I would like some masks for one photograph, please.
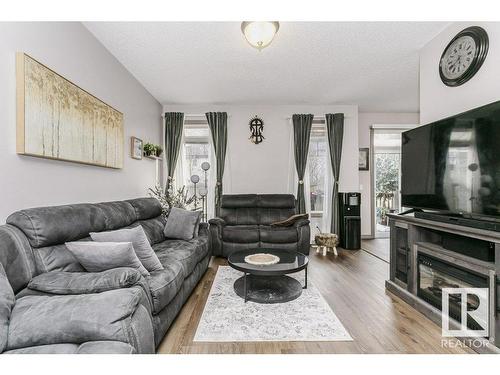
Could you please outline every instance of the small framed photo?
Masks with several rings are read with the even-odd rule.
[[[140,139],[135,137],[131,137],[131,157],[134,159],[141,160],[143,157],[143,141]]]
[[[359,148],[359,149],[358,170],[363,171],[368,171],[369,169],[369,148]]]

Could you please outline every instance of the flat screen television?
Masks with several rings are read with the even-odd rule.
[[[460,214],[466,217],[482,219],[500,219],[500,101],[407,131],[402,134],[401,183],[402,205],[408,207]]]

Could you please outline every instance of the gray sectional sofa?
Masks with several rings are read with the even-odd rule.
[[[152,198],[141,198],[127,201],[72,205],[26,209],[14,213],[7,218],[7,224],[0,226],[0,352],[7,353],[153,353],[194,288],[207,269],[211,255],[207,226],[202,222],[198,236],[190,241],[165,239],[163,232],[165,222],[158,202]],[[135,227],[142,226],[164,269],[152,272],[146,279],[137,270],[130,268],[119,268],[97,273],[87,273],[63,244],[69,241],[90,240],[89,233]]]

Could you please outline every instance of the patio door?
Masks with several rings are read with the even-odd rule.
[[[373,167],[372,172],[372,231],[376,238],[389,237],[389,230],[387,213],[397,213],[401,212],[400,184],[401,172],[401,133],[414,127],[406,125],[373,125],[371,130]]]

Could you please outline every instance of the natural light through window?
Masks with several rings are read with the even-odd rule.
[[[209,162],[210,144],[210,134],[208,124],[184,124],[184,142],[182,147],[183,155],[183,184],[189,188],[190,192],[193,192],[193,184],[189,178],[193,175],[197,175],[201,178],[198,187],[205,186],[205,176],[200,164],[204,162]]]
[[[327,159],[328,155],[327,148],[328,147],[324,122],[318,124],[314,124],[311,133],[308,158],[308,164],[310,187],[310,197],[311,213],[317,215],[321,215],[324,209],[325,185],[325,178],[327,163]]]

